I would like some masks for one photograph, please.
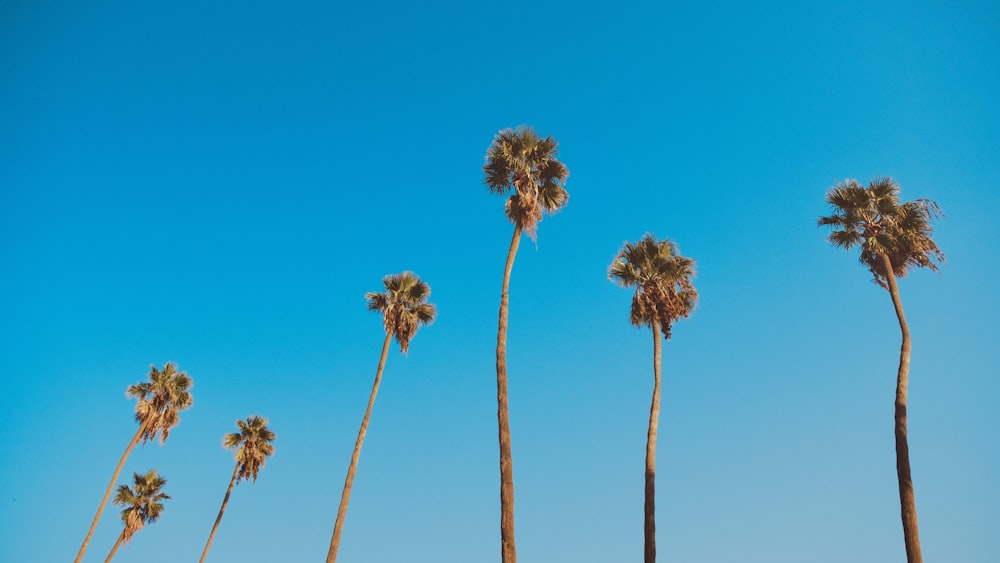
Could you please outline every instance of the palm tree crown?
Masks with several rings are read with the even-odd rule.
[[[484,182],[491,191],[500,195],[515,191],[506,202],[506,214],[509,220],[534,238],[538,222],[542,219],[542,211],[551,214],[566,205],[569,193],[563,188],[569,171],[558,159],[558,142],[550,136],[542,138],[530,127],[523,126],[516,129],[506,129],[498,132],[486,155],[486,163],[483,168],[485,174]]]
[[[688,317],[695,307],[698,296],[691,279],[694,275],[694,260],[680,255],[676,244],[668,239],[659,242],[648,232],[640,241],[634,244],[627,241],[609,268],[609,278],[623,287],[636,287],[631,309],[630,321],[636,326],[653,326],[654,320],[660,325],[666,339],[670,339],[672,323],[679,319]]]
[[[407,352],[409,343],[419,327],[433,322],[436,314],[436,306],[426,302],[430,294],[430,286],[412,272],[406,271],[399,274],[389,275],[382,279],[386,289],[385,293],[371,292],[365,294],[368,310],[382,313],[386,333],[394,335],[403,353]]]
[[[179,372],[174,362],[167,362],[162,371],[150,365],[149,381],[131,385],[126,392],[126,397],[137,397],[139,401],[135,409],[135,417],[143,429],[141,439],[143,443],[154,440],[159,433],[161,444],[165,442],[171,429],[180,422],[179,412],[191,406],[193,401],[190,391],[192,380],[185,372]]]
[[[827,192],[826,200],[835,211],[831,216],[819,218],[818,225],[834,227],[827,240],[834,245],[847,249],[857,246],[861,248],[860,262],[871,271],[877,284],[887,288],[887,273],[882,256],[888,257],[894,275],[902,279],[912,268],[923,267],[938,271],[937,262],[944,262],[944,256],[932,239],[932,219],[943,215],[937,203],[927,198],[901,203],[899,199],[900,187],[891,177],[873,179],[865,188],[852,179],[839,183]]]
[[[249,479],[256,480],[259,470],[264,466],[266,458],[274,454],[274,447],[271,443],[276,437],[275,433],[267,427],[268,419],[254,415],[249,417],[245,421],[241,420],[235,421],[240,431],[225,435],[223,439],[223,446],[229,449],[237,448],[234,459],[239,463],[238,478],[242,480]]]
[[[152,470],[144,475],[134,473],[134,490],[126,485],[120,485],[112,502],[116,505],[125,507],[121,513],[121,519],[125,526],[122,536],[122,543],[127,543],[145,524],[155,522],[160,516],[164,508],[161,501],[171,498],[161,491],[167,481],[158,475],[156,470]]]

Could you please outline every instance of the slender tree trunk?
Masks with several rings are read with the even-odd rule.
[[[145,429],[145,424],[140,424],[139,428],[127,447],[116,467],[113,475],[104,495],[86,536],[73,563],[80,563],[89,545],[90,541],[110,496],[115,487],[117,480],[126,460],[135,446],[138,444]]]
[[[508,404],[506,345],[508,321],[509,282],[522,231],[520,226],[516,225],[507,257],[503,279],[499,317],[496,357],[498,414],[501,486],[500,490],[501,510],[501,523],[502,563],[516,563],[516,556],[514,526],[514,497],[513,474]]]
[[[112,559],[118,549],[123,542],[125,533],[123,529],[123,531],[119,536],[108,555],[104,563],[109,563]]]
[[[658,320],[654,319],[652,328],[654,342],[654,383],[647,436],[645,467],[644,527],[644,563],[654,563],[656,559],[655,514],[655,478],[656,444],[660,406],[661,370],[661,332]]]
[[[237,462],[235,468],[226,492],[224,498],[222,505],[207,542],[200,559],[198,563],[203,563],[211,546],[218,527],[222,518],[232,491],[237,479],[241,463]]]
[[[334,530],[327,558],[327,563],[335,563],[352,488],[362,445],[365,437],[373,406],[375,401],[393,334],[387,332],[383,345],[374,383],[353,452],[340,503]]]
[[[917,513],[909,459],[907,431],[907,406],[908,376],[911,347],[911,341],[893,269],[888,255],[882,254],[889,290],[901,330],[902,340],[896,386],[894,419],[897,475],[907,563],[922,563],[922,557],[919,538]]]

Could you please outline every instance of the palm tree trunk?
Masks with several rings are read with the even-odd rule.
[[[212,529],[206,545],[199,561],[199,563],[203,563],[204,562],[224,513],[239,472],[240,464],[241,463],[237,462],[235,468],[226,492],[224,498],[221,508]]]
[[[503,278],[499,318],[496,357],[498,414],[501,486],[500,490],[501,508],[501,523],[502,563],[516,563],[516,555],[514,529],[514,495],[510,429],[509,422],[506,353],[506,347],[508,320],[509,283],[513,265],[518,248],[522,229],[516,225],[507,257]]]
[[[901,330],[902,337],[895,398],[895,437],[897,474],[905,547],[908,563],[922,563],[915,498],[910,468],[907,433],[907,394],[911,341],[893,269],[888,255],[883,254],[882,258],[889,290]]]
[[[393,334],[387,332],[383,345],[375,379],[365,414],[361,425],[353,452],[343,491],[332,538],[327,558],[327,563],[335,563],[352,488],[355,474],[361,450],[380,383],[388,352]]]
[[[644,527],[644,563],[654,563],[656,558],[655,517],[655,478],[656,444],[660,406],[661,368],[661,332],[658,320],[654,319],[652,325],[654,344],[654,383],[647,436],[645,467]]]
[[[123,531],[119,536],[108,555],[104,563],[109,563],[112,559],[118,549],[123,542],[125,535],[124,529]]]
[[[89,545],[90,541],[110,496],[115,487],[116,482],[126,460],[134,447],[138,444],[145,429],[145,424],[140,424],[139,428],[127,447],[116,467],[113,475],[104,495],[86,536],[73,563],[80,563]]]

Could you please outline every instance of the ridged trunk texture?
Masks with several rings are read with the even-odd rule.
[[[644,563],[654,563],[656,559],[655,514],[655,470],[656,444],[660,406],[661,370],[661,334],[659,322],[654,319],[652,325],[652,330],[654,342],[654,384],[647,437],[645,468],[644,525]]]
[[[327,558],[327,563],[334,563],[336,559],[354,479],[361,450],[380,383],[391,341],[393,334],[387,332],[383,345],[374,383],[353,452],[345,483]]]
[[[508,404],[506,352],[506,342],[508,322],[508,294],[511,272],[518,248],[522,229],[518,225],[514,231],[506,261],[503,280],[499,316],[496,358],[498,415],[501,485],[500,489],[501,509],[501,545],[502,563],[516,563],[516,554],[514,528],[514,497],[513,474]]]
[[[105,560],[105,563],[109,563],[112,559],[116,552],[122,544],[124,539],[124,530],[119,536],[108,555]]]
[[[223,515],[232,491],[237,479],[240,467],[240,463],[236,462],[233,474],[230,481],[220,510],[200,559],[198,563],[204,563]]]
[[[910,333],[906,322],[897,284],[892,266],[888,256],[883,254],[882,258],[886,271],[886,280],[901,330],[902,338],[896,388],[895,400],[894,423],[897,473],[901,514],[906,554],[908,563],[922,563],[915,498],[909,459],[907,429],[907,406],[908,376],[911,347]]]
[[[89,545],[90,541],[110,496],[115,487],[117,480],[125,462],[132,450],[139,442],[145,428],[145,424],[140,424],[139,428],[127,447],[115,469],[114,473],[104,495],[86,536],[73,563],[80,563]]]

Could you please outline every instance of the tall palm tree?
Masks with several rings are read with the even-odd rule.
[[[193,403],[190,391],[192,380],[185,372],[179,372],[174,362],[167,362],[162,371],[150,365],[149,381],[129,386],[126,392],[126,397],[139,399],[135,409],[135,418],[139,426],[117,465],[86,536],[75,559],[75,563],[80,563],[125,462],[132,450],[137,444],[153,441],[158,437],[161,445],[166,441],[172,428],[178,424],[180,411],[189,408]]]
[[[944,263],[944,256],[932,239],[931,220],[943,214],[934,200],[922,199],[901,203],[899,199],[900,188],[892,178],[874,178],[865,188],[855,180],[846,180],[829,189],[825,198],[835,213],[817,220],[819,225],[833,227],[827,240],[835,246],[847,249],[860,246],[860,262],[872,273],[877,284],[889,291],[902,335],[895,396],[894,426],[897,474],[905,548],[908,563],[922,563],[915,499],[909,460],[907,432],[907,407],[908,377],[911,347],[910,334],[905,318],[896,278],[903,278],[912,268],[925,267],[937,272],[937,262]]]
[[[436,314],[435,306],[427,302],[431,287],[412,272],[406,271],[400,274],[388,275],[383,280],[385,293],[369,292],[366,296],[368,310],[382,314],[385,336],[373,386],[352,455],[338,511],[335,527],[327,557],[327,563],[334,563],[336,559],[357,465],[392,338],[398,342],[402,353],[406,353],[411,340],[420,326],[432,323]]]
[[[522,127],[498,132],[488,150],[484,167],[484,182],[491,192],[502,195],[512,192],[506,203],[506,216],[515,227],[506,260],[501,292],[496,355],[498,414],[501,486],[501,543],[503,563],[516,563],[514,528],[514,488],[508,406],[506,347],[508,320],[508,292],[511,272],[523,230],[534,240],[543,211],[551,214],[565,206],[568,200],[568,194],[564,187],[569,170],[558,159],[557,141],[551,137],[542,138],[530,127]]]
[[[134,535],[148,523],[153,523],[159,518],[164,508],[161,501],[171,498],[161,491],[167,480],[158,475],[156,470],[152,470],[143,475],[134,472],[134,490],[123,484],[119,486],[113,501],[115,505],[126,507],[121,511],[121,519],[124,524],[124,528],[106,559],[104,563],[109,563],[121,545],[130,541]]]
[[[650,233],[634,244],[627,242],[609,267],[609,278],[622,287],[635,287],[630,316],[631,323],[637,327],[648,326],[652,329],[654,353],[653,358],[654,384],[647,435],[645,466],[644,525],[644,562],[653,563],[656,557],[655,532],[655,461],[660,402],[661,374],[661,330],[665,340],[670,338],[672,324],[678,319],[688,317],[694,309],[698,296],[692,281],[694,274],[694,260],[681,256],[676,245],[668,239],[657,241]]]
[[[235,421],[240,431],[227,434],[223,437],[223,446],[228,449],[236,449],[235,456],[236,464],[218,515],[200,559],[199,563],[204,562],[222,518],[235,483],[239,480],[251,479],[255,482],[259,471],[265,464],[266,458],[274,454],[274,447],[271,443],[277,436],[267,427],[268,419],[254,415],[244,420]]]

